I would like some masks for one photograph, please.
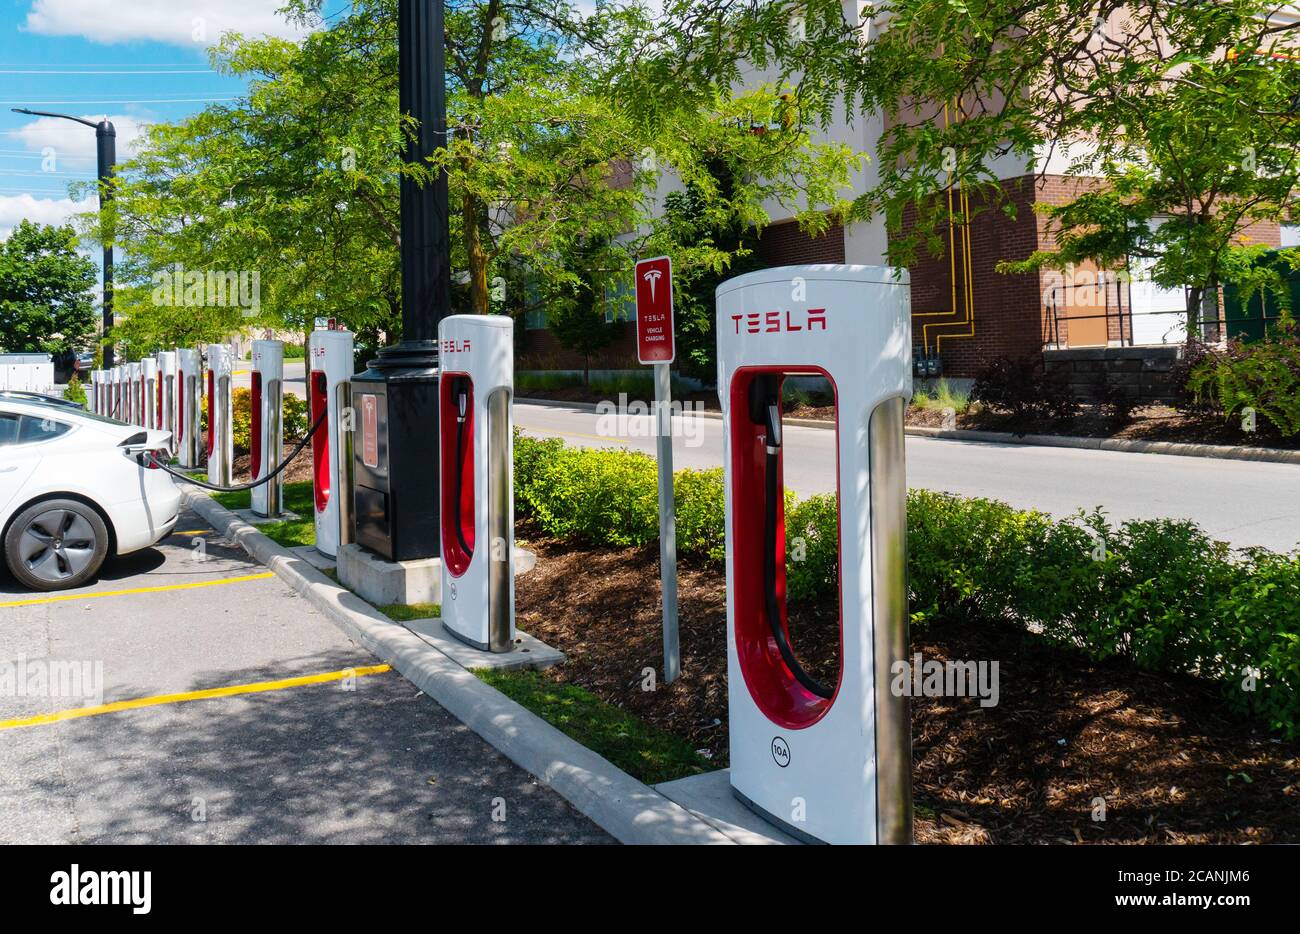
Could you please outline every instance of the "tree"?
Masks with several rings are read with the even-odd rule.
[[[213,54],[218,68],[253,80],[247,100],[207,109],[181,125],[155,127],[141,156],[124,167],[114,205],[118,234],[128,256],[118,303],[126,318],[119,334],[145,344],[186,328],[228,329],[247,324],[308,326],[314,316],[334,316],[354,329],[399,338],[398,185],[404,173],[426,184],[440,168],[448,171],[453,218],[453,266],[465,271],[464,310],[523,312],[537,303],[575,296],[593,281],[592,274],[621,275],[643,251],[672,252],[679,270],[725,270],[732,254],[717,243],[675,240],[676,226],[658,215],[653,197],[665,172],[694,187],[711,223],[764,223],[766,199],[799,200],[801,217],[814,227],[825,222],[823,212],[848,210],[840,194],[857,159],[847,147],[814,143],[790,121],[778,122],[794,108],[773,88],[699,95],[685,86],[659,89],[654,119],[632,103],[648,79],[631,50],[649,15],[643,7],[598,8],[592,17],[540,0],[448,0],[449,144],[426,165],[404,165],[397,103],[396,6],[394,0],[363,0],[297,45],[229,36]],[[261,299],[257,310],[159,306],[153,298],[154,276],[180,269],[254,271],[260,275]],[[725,191],[714,182],[711,167],[722,163],[736,181]],[[315,4],[299,0],[291,8],[301,19],[316,17]],[[592,269],[593,244],[600,244],[600,269]],[[781,132],[755,133],[771,123]]]
[[[0,348],[10,352],[29,352],[62,353],[83,347],[95,329],[96,312],[92,292],[97,282],[97,269],[94,262],[77,252],[78,241],[73,227],[42,225],[23,220],[0,245]]]
[[[1253,221],[1286,219],[1295,207],[1295,161],[1300,123],[1300,22],[1271,15],[1283,5],[1266,0],[1136,5],[1119,0],[888,0],[854,8],[864,13],[847,18],[840,0],[674,0],[647,45],[668,43],[673,51],[662,67],[662,80],[688,81],[703,87],[731,86],[753,67],[795,83],[803,111],[824,123],[841,107],[846,113],[877,112],[885,117],[874,155],[881,171],[878,184],[855,200],[852,218],[884,215],[891,232],[890,261],[906,266],[921,249],[941,252],[946,225],[970,220],[938,194],[955,186],[980,190],[987,208],[1015,214],[999,183],[998,161],[1010,156],[1042,174],[1055,154],[1073,175],[1107,175],[1111,189],[1088,194],[1051,214],[1062,229],[1062,249],[1016,269],[1086,257],[1115,262],[1131,255],[1155,259],[1154,278],[1163,285],[1189,285],[1189,317],[1211,304],[1215,284],[1233,276],[1268,278],[1247,268],[1260,250],[1242,242],[1241,231]],[[902,218],[910,210],[916,222],[905,230]]]

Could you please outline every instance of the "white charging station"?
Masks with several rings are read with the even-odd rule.
[[[340,384],[350,381],[353,374],[353,334],[346,330],[314,330],[309,337],[309,356],[308,391],[310,424],[314,425],[323,413],[327,419],[312,437],[313,471],[313,508],[317,550],[328,557],[336,556],[340,540],[339,498],[349,493],[341,487],[339,420]]]
[[[127,416],[126,421],[133,425],[139,425],[141,421],[141,368],[139,362],[132,362],[125,365],[127,386],[126,390],[127,398],[126,410]]]
[[[226,344],[208,344],[207,349],[207,365],[206,390],[208,417],[206,439],[207,469],[208,483],[226,486],[231,485],[233,466],[233,353]]]
[[[442,624],[449,633],[482,650],[507,653],[515,646],[513,549],[513,320],[499,315],[454,315],[441,320],[439,327],[440,515]]]
[[[142,376],[143,406],[142,425],[149,429],[156,429],[161,428],[161,408],[160,403],[161,387],[158,362],[155,357],[149,357],[141,360]]]
[[[119,401],[120,379],[120,366],[114,366],[106,371],[104,376],[105,396],[105,415],[120,421]]]
[[[906,488],[904,454],[904,414],[911,391],[911,321],[909,276],[886,267],[815,265],[768,269],[724,281],[717,289],[718,386],[724,421],[730,754],[730,781],[734,793],[748,806],[801,838],[830,844],[911,843],[911,762],[908,700],[890,692],[892,662],[908,658],[906,567]],[[786,378],[807,376],[826,379],[835,396],[839,518],[839,643],[837,676],[807,672],[787,613],[781,391]]]
[[[172,433],[172,450],[177,448],[176,428],[176,402],[177,356],[175,351],[160,351],[156,356],[158,367],[157,403],[158,411],[158,428]]]
[[[90,379],[91,387],[88,402],[88,408],[91,413],[96,414],[103,414],[103,405],[101,396],[103,387],[103,370],[91,370]]]
[[[250,481],[262,481],[280,466],[283,444],[282,412],[284,344],[277,340],[254,340],[252,345],[250,453]],[[251,509],[258,515],[268,517],[278,516],[282,510],[282,489],[280,477],[276,477],[251,488]]]
[[[200,352],[196,349],[178,348],[176,352],[177,368],[176,387],[176,455],[180,466],[187,468],[197,467],[199,463],[199,432],[201,407],[199,399],[202,383],[202,366]]]

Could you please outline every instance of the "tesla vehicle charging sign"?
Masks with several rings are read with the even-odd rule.
[[[641,364],[673,363],[675,356],[671,258],[665,256],[639,261],[635,267],[635,283],[638,359]]]

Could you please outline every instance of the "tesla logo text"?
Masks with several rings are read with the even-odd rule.
[[[818,329],[823,331],[827,329],[826,308],[809,309],[804,313],[798,313],[788,310],[783,312],[775,310],[762,313],[758,312],[732,315],[736,334],[741,333],[742,321],[746,333],[755,334],[761,333],[790,332]]]
[[[783,768],[787,767],[790,763],[791,759],[791,754],[788,745],[784,739],[778,736],[773,738],[771,745],[771,753],[777,765]]]
[[[459,340],[451,339],[446,339],[442,341],[442,352],[447,353],[452,353],[469,352],[471,348],[471,341],[468,339]]]

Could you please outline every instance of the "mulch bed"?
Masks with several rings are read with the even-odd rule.
[[[298,456],[280,475],[282,483],[290,483],[312,480],[311,466],[312,462],[312,451],[306,447]],[[236,483],[249,482],[250,455],[246,453],[236,453],[233,462],[233,476]],[[295,446],[286,444],[282,454],[282,461],[289,456]]]
[[[975,698],[913,698],[916,835],[924,843],[1300,843],[1300,742],[1282,742],[1252,722],[1229,714],[1216,690],[1191,679],[1147,674],[1119,661],[1097,664],[1015,628],[951,624],[932,626],[913,636],[913,649],[928,659],[998,660],[1000,703],[983,709]],[[679,569],[682,676],[676,683],[642,691],[643,669],[662,666],[657,548],[589,548],[548,540],[529,540],[539,557],[538,568],[517,580],[518,626],[567,653],[568,661],[547,674],[558,681],[576,684],[695,745],[721,767],[727,761],[725,576],[720,568],[684,563]],[[833,627],[805,619],[796,633],[814,666],[821,667],[834,649]],[[1092,821],[1093,801],[1105,798],[1106,820]]]
[[[964,413],[956,417],[955,428],[963,429],[1008,432],[1021,435],[1038,434],[1218,445],[1291,449],[1300,448],[1300,436],[1286,438],[1262,425],[1257,432],[1243,432],[1237,421],[1226,421],[1220,417],[1182,411],[1165,405],[1150,405],[1135,409],[1129,421],[1119,426],[1101,406],[1083,404],[1077,417],[1067,420],[1040,419],[1018,420],[990,410]],[[941,410],[909,407],[907,425],[943,428],[944,416]],[[806,417],[833,417],[833,409],[822,414],[812,414]]]

